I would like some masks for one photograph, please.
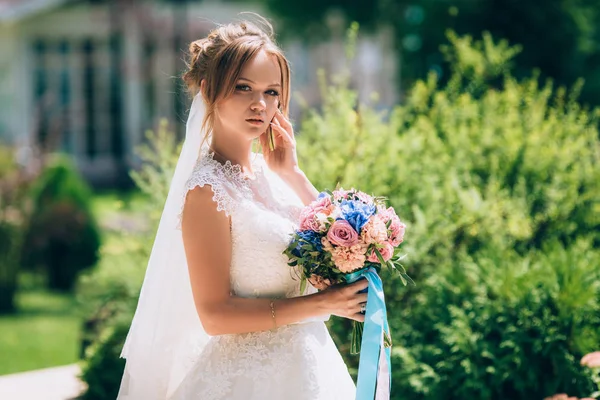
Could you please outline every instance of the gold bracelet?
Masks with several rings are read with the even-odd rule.
[[[275,310],[275,306],[274,301],[276,300],[271,300],[270,302],[271,316],[272,314],[273,324],[273,329],[277,328],[276,317]]]

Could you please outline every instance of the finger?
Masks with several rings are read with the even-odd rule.
[[[277,120],[280,124],[283,127],[287,130],[291,132],[291,133],[293,137],[293,127],[291,123],[283,114],[279,109],[275,116]]]
[[[366,302],[360,302],[362,303],[357,303],[356,307],[353,308],[353,311],[356,313],[364,314],[365,312],[366,314]],[[363,312],[363,304],[365,308],[364,309],[364,313]]]
[[[356,313],[351,316],[351,320],[352,319],[359,322],[364,322],[365,320],[365,316],[364,314]]]
[[[281,112],[277,112],[273,121],[273,122],[277,124],[283,128],[288,136],[292,138],[293,141],[295,137],[293,129],[291,122],[285,118]]]
[[[280,125],[278,123],[272,122],[271,125],[275,131],[276,130],[279,133],[283,140],[291,144],[295,144],[293,139],[287,131]]]
[[[354,295],[359,293],[362,291],[366,291],[364,290],[368,287],[368,283],[365,279],[363,283],[363,281],[355,282],[351,284],[346,285],[345,289],[349,294]]]
[[[366,293],[358,293],[354,298],[354,299],[358,304],[365,303],[366,303],[368,298],[368,294]]]
[[[367,279],[361,279],[351,284],[354,290],[355,289],[358,291],[363,290],[367,288],[369,283]]]

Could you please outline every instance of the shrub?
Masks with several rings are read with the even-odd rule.
[[[49,163],[36,183],[33,192],[33,210],[28,224],[22,256],[23,264],[31,268],[41,268],[47,275],[49,288],[65,291],[72,291],[78,275],[82,270],[92,267],[97,262],[100,239],[98,227],[90,208],[91,193],[86,184],[81,179],[70,162],[64,158],[58,157]]]
[[[496,44],[487,34],[482,42],[450,34],[451,43],[444,50],[455,74],[446,86],[441,86],[433,73],[424,81],[417,81],[407,94],[404,103],[389,111],[377,111],[375,106],[358,102],[358,93],[350,87],[350,74],[341,75],[330,85],[323,85],[323,109],[306,111],[298,137],[299,159],[303,169],[318,189],[333,188],[337,183],[387,197],[408,225],[404,247],[409,255],[407,268],[418,286],[406,289],[397,278],[383,276],[393,339],[393,398],[424,398],[532,399],[562,392],[583,396],[590,393],[592,381],[575,359],[599,346],[600,289],[597,284],[598,245],[600,241],[600,187],[598,110],[588,110],[576,101],[580,85],[570,91],[539,83],[536,75],[519,82],[510,76],[510,60],[519,51],[503,42]],[[330,328],[344,355],[350,332],[348,321],[335,319]],[[347,356],[346,361],[355,369],[358,359]]]
[[[98,340],[88,350],[89,355],[86,360],[82,369],[81,379],[87,383],[87,388],[84,394],[79,398],[87,400],[99,400],[116,399],[125,365],[125,360],[119,357],[129,328],[129,323],[116,323],[109,327],[100,335]]]

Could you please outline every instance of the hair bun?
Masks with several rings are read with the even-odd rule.
[[[189,48],[189,60],[187,64],[188,70],[184,73],[183,78],[189,88],[196,92],[199,88],[199,84],[204,77],[204,75],[202,66],[205,65],[205,61],[207,57],[207,52],[210,42],[209,38],[203,38],[190,43]]]
[[[219,26],[212,30],[207,37],[190,42],[187,63],[187,70],[182,77],[191,93],[196,94],[200,88],[201,81],[218,74],[222,74],[222,67],[217,67],[224,62],[223,57],[227,58],[229,64],[232,51],[240,53],[241,49],[247,49],[251,47],[245,46],[239,47],[243,43],[255,42],[257,46],[261,47],[265,46],[270,47],[272,51],[281,52],[276,46],[272,37],[273,33],[273,28],[267,20],[257,14],[249,13],[258,18],[260,25],[249,21],[242,21]],[[217,88],[211,83],[208,90],[212,95],[218,92]]]

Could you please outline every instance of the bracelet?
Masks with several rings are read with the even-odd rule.
[[[273,323],[273,329],[277,328],[276,317],[275,310],[275,306],[274,301],[276,300],[271,300],[270,302],[270,306]]]

